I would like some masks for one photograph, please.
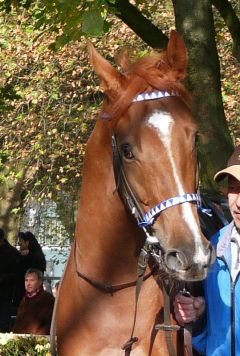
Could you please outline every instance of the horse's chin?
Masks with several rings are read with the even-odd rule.
[[[191,282],[195,282],[204,280],[207,276],[208,270],[208,268],[207,267],[196,270],[196,268],[190,269],[186,271],[179,271],[171,272],[171,276],[175,279],[180,281]]]

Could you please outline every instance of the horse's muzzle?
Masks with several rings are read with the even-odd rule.
[[[170,249],[165,252],[164,260],[166,268],[178,279],[185,280],[197,280],[204,279],[206,276],[208,268],[215,260],[215,252],[210,243],[209,244],[202,255],[205,257],[198,261],[193,261],[192,255],[187,254],[183,250],[179,249]]]

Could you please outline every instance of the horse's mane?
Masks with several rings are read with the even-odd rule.
[[[153,52],[153,53],[139,59],[133,63],[129,63],[124,67],[124,71],[122,75],[122,84],[121,82],[122,89],[114,99],[106,102],[103,106],[101,117],[105,119],[112,119],[116,120],[125,112],[132,102],[135,96],[141,93],[155,91],[153,90],[172,92],[177,93],[190,108],[191,104],[191,99],[189,94],[180,79],[184,78],[186,74],[173,69],[169,63],[165,52]],[[106,95],[109,95],[106,90]],[[125,66],[126,64],[128,61],[125,61]]]

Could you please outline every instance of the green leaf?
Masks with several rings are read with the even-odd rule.
[[[15,176],[17,179],[21,179],[24,175],[24,170],[20,170]]]
[[[90,10],[84,13],[83,16],[82,29],[83,33],[84,33],[91,36],[98,36],[103,34],[104,32],[104,28],[103,30],[104,24],[104,20],[101,15],[101,11],[97,9],[93,9],[95,10]]]
[[[16,215],[20,212],[20,208],[13,208],[11,211],[12,213]]]

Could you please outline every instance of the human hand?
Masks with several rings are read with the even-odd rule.
[[[191,297],[193,296],[187,297],[185,296],[180,293],[178,293],[175,298],[173,305],[174,305],[174,311],[177,322],[178,321],[179,325],[183,325],[182,326],[186,323],[194,322],[204,313],[205,309],[205,299],[202,297]]]

